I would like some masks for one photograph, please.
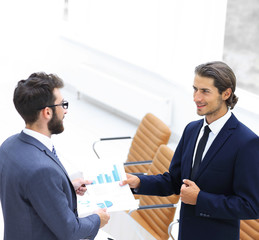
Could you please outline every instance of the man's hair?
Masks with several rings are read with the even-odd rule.
[[[21,116],[24,120],[26,124],[28,123],[30,124],[35,122],[38,118],[40,110],[46,106],[53,105],[56,99],[53,93],[54,88],[63,88],[64,84],[61,78],[56,75],[52,74],[47,74],[43,72],[39,72],[31,74],[27,80],[20,80],[17,85],[14,91],[13,101],[16,109]]]
[[[195,74],[196,74],[202,77],[206,77],[214,79],[214,85],[218,90],[220,94],[229,88],[231,88],[232,92],[230,96],[226,101],[227,106],[229,106],[231,110],[232,109],[233,109],[238,100],[237,96],[234,94],[236,86],[236,78],[234,73],[232,69],[226,64],[222,62],[218,61],[214,61],[214,62],[205,63],[200,65],[195,68]]]

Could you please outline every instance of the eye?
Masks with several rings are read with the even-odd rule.
[[[209,89],[202,89],[202,92],[205,93],[209,93],[210,92]]]

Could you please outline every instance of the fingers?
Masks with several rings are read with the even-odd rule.
[[[85,187],[87,185],[93,184],[91,183],[94,181],[90,180],[78,179],[78,181],[81,185],[81,186]]]
[[[93,181],[91,180],[85,180],[82,178],[79,178],[75,179],[71,182],[81,185],[87,185],[92,184]]]
[[[126,172],[126,177],[127,179],[120,182],[119,185],[122,186],[129,184],[130,184],[132,177],[132,175],[127,173]]]
[[[128,179],[121,182],[120,185],[123,186],[127,184],[128,184],[130,188],[138,188],[140,185],[140,180],[137,176],[131,175],[129,175]]]
[[[99,209],[96,211],[94,212],[99,215],[100,219],[100,228],[107,224],[110,218],[110,216],[107,212],[107,209]]]
[[[128,180],[124,180],[119,183],[120,186],[124,186],[124,185],[128,184]]]
[[[84,180],[84,184],[87,185],[89,185],[93,183],[93,181],[91,180]]]
[[[194,182],[188,179],[183,179],[183,183],[188,186],[194,185],[193,184]]]
[[[107,212],[107,208],[98,208],[98,209],[94,211],[94,212],[98,214],[99,213]]]
[[[85,187],[79,187],[76,191],[77,194],[81,196],[85,195],[84,194],[87,190],[87,188]]]
[[[180,196],[182,202],[186,204],[195,205],[196,205],[197,201],[198,195],[200,191],[199,187],[196,184],[196,183],[188,179],[184,179],[181,187]]]
[[[83,196],[85,192],[79,191],[78,190],[76,191],[77,195]]]

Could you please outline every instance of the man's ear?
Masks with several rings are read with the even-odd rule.
[[[223,100],[227,100],[231,95],[232,93],[232,89],[230,88],[226,89],[222,94],[222,98]]]
[[[51,108],[47,107],[41,110],[43,111],[41,112],[44,118],[49,119],[53,118],[52,117],[53,112]]]

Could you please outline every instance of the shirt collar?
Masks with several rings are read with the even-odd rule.
[[[24,130],[23,128],[23,132],[28,135],[35,138],[36,139],[46,146],[51,152],[52,150],[52,148],[53,144],[50,138],[40,133],[30,129],[25,128]]]
[[[229,109],[226,114],[220,118],[210,124],[209,123],[209,127],[212,133],[214,134],[218,134],[218,133],[231,116],[231,113]],[[208,125],[206,121],[206,117],[205,119],[204,117],[203,128],[207,125]]]

